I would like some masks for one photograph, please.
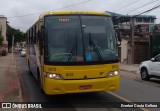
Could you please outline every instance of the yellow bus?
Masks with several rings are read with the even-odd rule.
[[[26,58],[30,73],[32,73],[38,82],[41,90],[46,94],[51,95],[59,94],[76,93],[94,92],[105,91],[111,91],[119,89],[120,78],[119,71],[120,66],[119,62],[117,42],[118,42],[113,25],[111,17],[109,14],[102,12],[69,12],[48,12],[41,14],[38,21],[26,31],[27,37],[26,41],[27,45],[27,51]]]

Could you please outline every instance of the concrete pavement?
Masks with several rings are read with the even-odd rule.
[[[12,54],[10,53],[9,52],[7,56],[0,56],[0,102],[23,102],[21,89],[20,80],[17,72],[17,68],[16,61],[14,57],[12,59]],[[5,111],[5,109],[1,109],[4,111]],[[17,111],[17,109],[14,110]]]
[[[126,64],[122,64],[121,62],[120,66],[120,70],[125,71],[131,72],[137,74],[139,74],[140,73],[139,68],[140,65],[138,64],[130,64],[132,65]]]
[[[140,77],[139,64],[130,64],[132,65],[126,64],[122,64],[121,62],[120,67],[120,69],[121,73],[119,73],[123,76],[127,77],[131,78],[129,77],[134,78],[142,78]],[[124,73],[124,71],[125,71],[125,72]],[[127,72],[128,72],[128,73],[127,74]]]

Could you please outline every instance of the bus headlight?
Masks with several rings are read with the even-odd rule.
[[[113,71],[108,73],[107,76],[107,77],[111,77],[116,76],[120,74],[120,71],[118,69],[117,71]]]
[[[62,80],[64,78],[59,74],[57,74],[45,73],[45,77],[52,79],[58,80]]]

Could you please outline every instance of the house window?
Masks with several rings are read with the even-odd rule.
[[[136,22],[143,22],[142,19],[143,18],[136,18]]]
[[[150,19],[149,18],[145,18],[143,19],[144,23],[150,23]]]
[[[150,19],[152,24],[153,22],[154,24],[154,19]]]

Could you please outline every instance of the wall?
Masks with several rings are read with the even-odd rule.
[[[150,59],[150,53],[149,55],[150,50],[149,49],[149,42],[135,42],[134,51],[135,52],[134,55],[134,64],[140,64],[142,62]]]
[[[1,15],[0,16],[0,30],[2,30],[2,34],[4,38],[3,45],[4,43],[4,45],[3,49],[4,47],[8,52],[8,43],[6,35],[7,31],[7,18]]]
[[[121,62],[123,63],[127,63],[127,59],[128,51],[128,41],[123,39],[122,38],[121,47]]]
[[[7,40],[6,39],[6,30],[7,32],[6,24],[6,20],[8,20],[4,17],[0,16],[0,29],[2,26],[2,34],[4,38],[4,44],[8,44]]]

